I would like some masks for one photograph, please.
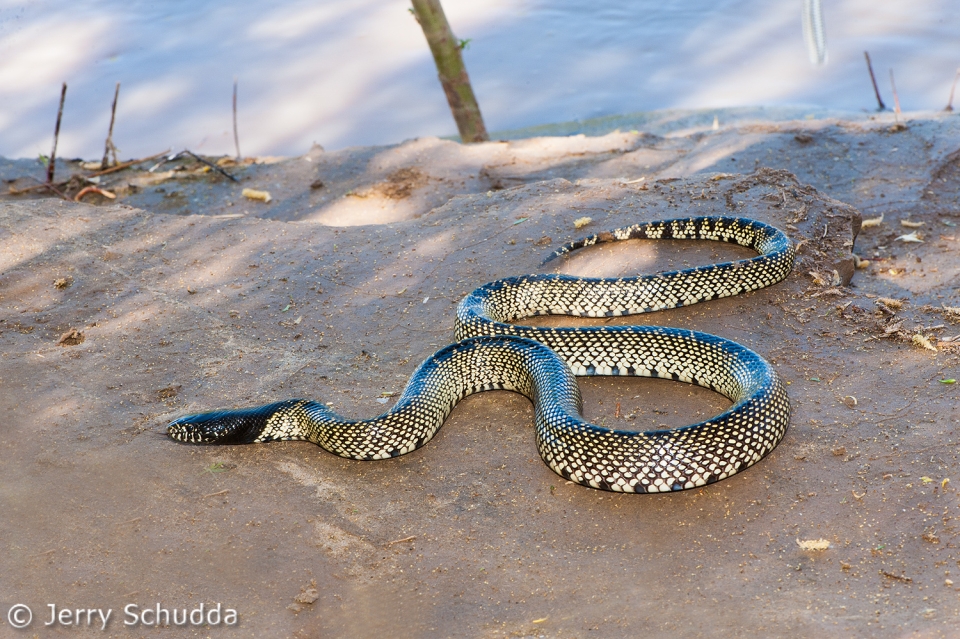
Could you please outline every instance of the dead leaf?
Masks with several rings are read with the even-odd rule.
[[[884,336],[888,336],[896,334],[900,334],[904,322],[905,321],[901,320],[885,327],[884,330]]]
[[[831,542],[825,539],[820,539],[804,540],[796,539],[796,542],[800,549],[806,551],[822,551],[830,548]]]
[[[81,344],[86,339],[83,333],[77,329],[71,329],[59,337],[57,345],[62,346],[73,346]]]
[[[921,348],[935,352],[939,352],[938,351],[937,347],[925,336],[920,333],[917,333],[913,335],[911,340],[914,345]]]
[[[902,309],[904,304],[904,300],[893,298],[883,297],[876,299],[876,303],[880,304],[884,306],[893,311]]]
[[[894,240],[902,241],[908,243],[923,243],[924,241],[921,235],[915,231],[911,233],[899,236]]]
[[[316,580],[312,579],[309,585],[302,586],[298,595],[294,599],[295,602],[301,604],[313,604],[319,597],[319,592],[317,586]]]
[[[256,200],[268,203],[273,199],[268,191],[244,188],[241,193],[245,197],[252,200]]]

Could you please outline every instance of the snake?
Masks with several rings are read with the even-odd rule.
[[[590,245],[634,239],[695,239],[734,243],[758,252],[754,257],[679,270],[619,278],[593,278],[544,273],[500,279],[479,286],[457,305],[454,342],[440,349],[417,367],[392,408],[376,418],[351,420],[319,401],[291,399],[255,407],[187,415],[169,423],[166,434],[180,443],[235,444],[289,440],[309,441],[341,457],[362,460],[387,459],[415,451],[433,438],[460,399],[486,390],[511,390],[526,396],[533,404],[537,448],[547,466],[565,479],[591,488],[628,493],[661,493],[701,487],[725,479],[758,462],[780,444],[789,424],[791,410],[784,383],[767,360],[745,346],[712,334],[674,327],[619,325],[572,327],[520,326],[516,321],[539,315],[618,317],[679,307],[756,290],[782,281],[792,270],[796,248],[780,229],[752,219],[724,216],[701,216],[640,223],[572,241],[551,252],[544,264]],[[726,396],[733,404],[714,418],[681,427],[635,431],[590,423],[583,418],[578,376],[640,376],[667,379],[705,387]]]

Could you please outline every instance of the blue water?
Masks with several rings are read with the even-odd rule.
[[[121,0],[0,2],[0,156],[27,157],[49,152],[60,82],[69,82],[59,156],[97,158],[102,154],[114,84],[122,82],[114,139],[124,158],[187,147],[210,154],[233,152],[230,105],[233,78],[238,77],[241,151],[245,154],[303,154],[314,141],[328,148],[391,143],[418,136],[456,134],[420,29],[402,0],[304,0],[209,2]],[[811,63],[810,39],[802,29],[803,0],[691,0],[669,2],[642,0],[444,0],[447,15],[458,37],[471,39],[464,56],[489,129],[494,131],[643,111],[748,106],[790,106],[855,111],[876,108],[862,53],[871,52],[884,100],[893,107],[888,70],[894,69],[903,110],[942,110],[960,59],[960,13],[956,0],[913,0],[909,3],[878,3],[872,0],[824,0],[822,18],[826,64]]]

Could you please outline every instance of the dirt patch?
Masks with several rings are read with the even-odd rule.
[[[0,440],[5,449],[0,534],[11,543],[0,559],[0,602],[29,604],[39,616],[48,605],[114,608],[113,633],[137,637],[145,631],[115,623],[125,604],[187,606],[220,602],[241,615],[235,636],[616,637],[957,636],[958,516],[958,352],[950,345],[958,327],[956,209],[925,199],[924,192],[956,193],[948,158],[960,145],[954,121],[932,119],[898,132],[841,123],[771,123],[765,128],[674,138],[563,139],[457,147],[431,140],[234,168],[246,182],[235,186],[210,176],[185,180],[178,214],[114,204],[102,207],[46,200],[0,203],[0,410],[6,417]],[[581,488],[554,475],[536,455],[530,403],[516,394],[492,391],[464,399],[432,442],[407,456],[376,463],[345,461],[302,442],[214,448],[174,444],[162,434],[170,419],[192,412],[309,396],[348,416],[372,417],[388,406],[421,360],[451,340],[455,304],[469,291],[492,279],[533,272],[551,249],[576,237],[641,221],[689,215],[734,214],[776,224],[800,245],[797,266],[786,282],[747,295],[608,323],[661,324],[717,333],[768,357],[786,381],[794,412],[788,435],[771,455],[741,474],[703,489],[667,495],[617,495]],[[586,418],[625,429],[683,425],[722,410],[730,402],[710,391],[658,379],[581,378]],[[570,274],[614,277],[732,260],[751,253],[720,243],[629,241],[597,245],[549,266]],[[345,196],[349,189],[381,183],[404,167],[432,177],[403,199]],[[493,192],[479,170],[513,161],[537,179]],[[269,189],[271,204],[241,202],[241,187]],[[904,242],[902,220],[923,223],[924,243]],[[63,349],[56,340],[70,328],[84,333],[84,342]],[[540,325],[607,323],[543,316]],[[194,628],[169,627],[169,637],[194,636]],[[884,222],[857,231],[858,221],[882,215]],[[52,286],[51,274],[73,280],[68,288]],[[870,264],[848,270],[854,256]]]
[[[410,197],[414,190],[421,187],[427,183],[428,179],[426,175],[420,171],[414,168],[402,168],[388,175],[386,180],[373,186],[372,191],[387,198],[396,200]]]

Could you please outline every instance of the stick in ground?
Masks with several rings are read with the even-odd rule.
[[[233,129],[237,161],[241,161],[241,154],[239,144],[237,117],[237,97],[238,81],[237,77],[234,77],[233,92],[233,99],[232,103],[233,109]]]
[[[890,77],[895,107],[895,121],[899,124],[899,117],[901,112],[900,105],[894,79],[894,73],[892,69],[890,69]]]
[[[960,79],[960,68],[958,68],[951,89],[947,105],[943,111],[952,112],[953,110],[952,101],[953,103],[954,94],[958,79]]]
[[[58,139],[61,123],[63,110],[67,88],[67,84],[63,82],[58,111],[55,127],[55,131],[52,150],[49,159],[47,169],[47,184],[52,184],[55,170],[55,161]]]
[[[878,104],[878,111],[883,111],[887,109],[880,95],[878,87],[872,67],[870,57],[868,52],[864,51],[870,77]]]
[[[105,170],[110,167],[109,157],[112,153],[114,166],[118,163],[116,149],[112,140],[112,136],[115,120],[115,115],[120,87],[120,82],[117,81],[111,111],[111,118],[107,137],[105,143],[105,149],[101,164],[101,170]]]

